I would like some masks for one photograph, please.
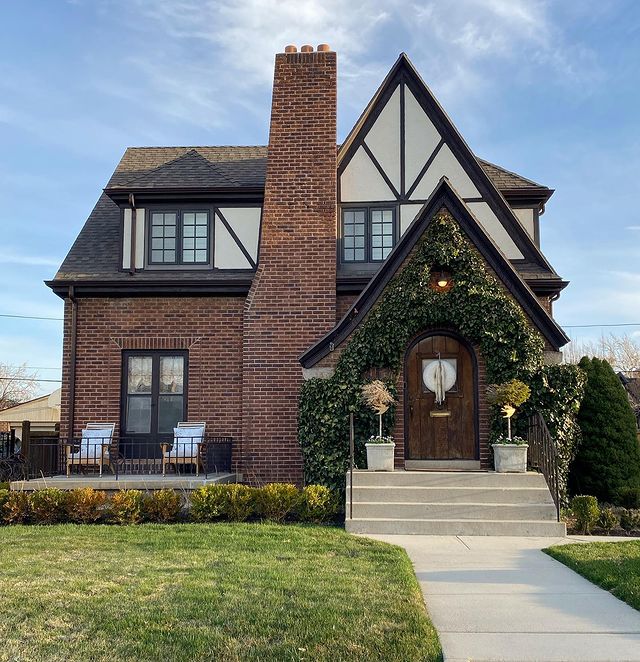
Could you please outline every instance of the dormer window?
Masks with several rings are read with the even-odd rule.
[[[148,262],[150,266],[169,266],[176,265],[184,267],[190,267],[207,266],[211,264],[211,216],[209,210],[173,210],[151,210],[149,216],[149,258]]]
[[[368,207],[342,208],[342,218],[341,259],[342,263],[357,263],[382,262],[390,253],[396,242],[397,235],[394,208]]]

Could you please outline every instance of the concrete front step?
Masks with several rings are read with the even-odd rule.
[[[487,487],[483,485],[468,487],[399,486],[393,487],[364,486],[355,484],[353,492],[353,502],[373,502],[432,503],[470,503],[553,504],[553,500],[546,484],[540,487]],[[347,502],[349,499],[350,488],[347,488]]]
[[[473,536],[513,536],[536,537],[563,537],[567,534],[565,524],[553,521],[487,520],[443,519],[390,519],[358,518],[346,520],[345,525],[346,530],[351,533],[372,534],[407,535],[450,535]]]
[[[546,487],[546,483],[542,474],[531,472],[519,474],[503,474],[490,471],[468,472],[404,471],[382,472],[359,471],[354,471],[353,478],[354,489],[361,486],[390,487],[481,487],[490,488],[535,487]],[[349,477],[347,473],[347,486],[349,483]]]
[[[359,502],[353,501],[353,515],[359,519],[441,520],[473,520],[496,521],[512,520],[556,522],[556,509],[554,504],[516,504],[494,503],[437,503]],[[347,518],[349,515],[349,507],[347,503]]]

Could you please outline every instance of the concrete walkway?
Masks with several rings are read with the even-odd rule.
[[[577,661],[584,662],[640,662],[640,613],[539,550],[552,545],[594,540],[598,538],[537,538],[371,535],[369,537],[405,547],[412,561],[432,620],[438,631],[446,662],[478,661],[541,662]]]

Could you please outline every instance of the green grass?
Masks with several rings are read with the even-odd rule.
[[[548,554],[571,568],[594,583],[610,592],[636,609],[640,610],[640,540],[619,542],[597,542],[556,546],[543,550]]]
[[[252,524],[119,526],[5,526],[0,533],[0,660],[85,662],[104,661],[256,660],[282,662],[288,660],[441,660],[438,638],[426,614],[417,581],[406,553],[397,547],[349,535],[337,528]]]

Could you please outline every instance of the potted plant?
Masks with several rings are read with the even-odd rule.
[[[492,445],[494,456],[494,465],[496,472],[502,473],[513,472],[526,472],[527,466],[527,454],[528,444],[526,440],[518,436],[512,436],[511,429],[511,419],[517,410],[530,396],[530,388],[521,381],[514,379],[507,382],[490,387],[488,395],[489,402],[499,407],[503,415],[507,420],[507,436],[502,435],[497,438]]]
[[[373,380],[362,387],[362,397],[366,405],[379,415],[379,428],[378,435],[372,435],[365,444],[367,455],[367,468],[372,471],[394,471],[394,456],[395,444],[392,437],[383,435],[382,418],[389,408],[395,401],[384,382],[380,380]]]

